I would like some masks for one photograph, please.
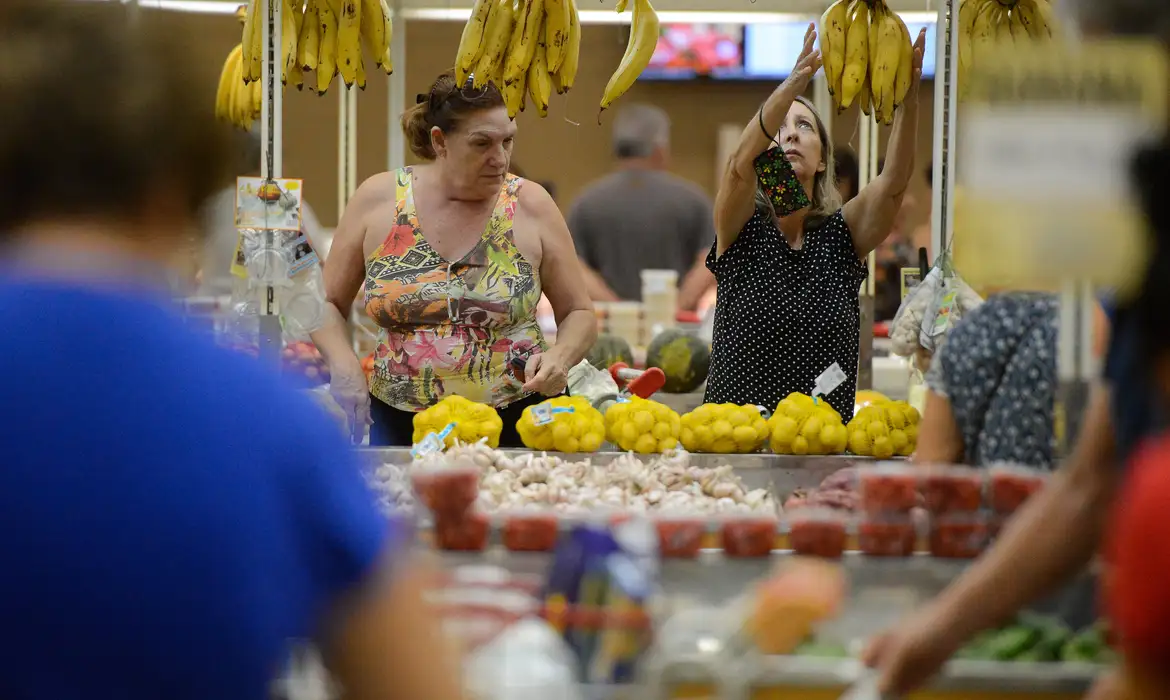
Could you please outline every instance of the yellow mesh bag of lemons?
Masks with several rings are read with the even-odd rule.
[[[538,405],[550,408],[552,421],[537,425],[536,414],[531,406],[526,408],[516,426],[519,435],[524,445],[531,449],[543,451],[555,451],[567,453],[585,453],[597,451],[605,440],[606,426],[602,414],[583,398],[562,396],[550,399]]]
[[[768,421],[771,433],[770,447],[775,454],[805,455],[830,455],[844,453],[848,442],[848,433],[840,415],[825,400],[816,400],[804,394],[794,393],[779,402],[774,413]]]
[[[494,408],[485,404],[474,402],[460,396],[453,395],[443,399],[434,405],[416,414],[413,419],[413,443],[418,444],[430,433],[441,434],[449,425],[453,424],[452,430],[444,438],[445,447],[452,447],[457,441],[470,444],[486,438],[487,444],[494,448],[498,447],[502,426],[502,420]]]
[[[873,403],[860,409],[847,426],[849,451],[859,456],[870,456],[880,459],[888,459],[894,456],[910,456],[916,448],[920,415],[917,410],[904,401],[887,401]]]
[[[770,431],[767,423],[756,406],[742,406],[730,403],[720,404],[703,404],[681,417],[680,442],[686,451],[722,454],[751,453],[760,449],[769,437]]]
[[[626,401],[615,403],[606,410],[605,417],[608,439],[623,450],[646,454],[665,452],[677,448],[681,425],[680,415],[663,404],[636,396],[632,396]]]

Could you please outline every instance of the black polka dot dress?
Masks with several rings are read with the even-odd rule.
[[[860,316],[860,286],[867,276],[867,267],[856,253],[850,232],[840,210],[806,232],[801,249],[791,248],[768,212],[757,211],[742,229],[736,241],[718,258],[714,246],[705,262],[717,279],[718,289],[711,362],[705,402],[751,404],[773,408],[791,392],[812,393],[817,376],[836,362],[847,377],[826,399],[847,421],[852,417],[857,380]]]

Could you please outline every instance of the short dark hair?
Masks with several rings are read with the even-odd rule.
[[[835,170],[836,174],[839,179],[848,179],[856,183],[859,177],[859,165],[857,157],[849,146],[840,146],[835,153]]]
[[[0,7],[0,180],[0,232],[11,232],[37,220],[49,218],[132,217],[163,190],[180,196],[192,217],[206,198],[230,181],[230,127],[216,122],[205,88],[209,81],[192,72],[188,37],[156,28],[142,30],[121,3],[81,3],[64,0],[4,0]]]
[[[485,110],[504,106],[504,101],[501,92],[495,84],[489,81],[483,88],[473,88],[470,77],[463,86],[457,84],[454,70],[448,70],[436,78],[427,93],[416,95],[416,103],[405,110],[401,118],[401,125],[411,151],[417,157],[424,160],[434,160],[436,156],[430,134],[432,128],[437,127],[444,133],[449,133],[471,114]]]

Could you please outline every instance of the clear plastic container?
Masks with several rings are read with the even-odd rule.
[[[921,468],[922,472],[920,482],[926,511],[939,515],[954,513],[976,513],[983,507],[984,471],[972,468],[956,466],[933,465]]]
[[[894,463],[882,463],[867,467],[860,467],[857,474],[860,509],[869,514],[898,514],[907,513],[919,504],[919,494],[918,489],[920,469],[914,466]]]
[[[858,547],[863,554],[876,557],[904,557],[913,555],[917,542],[917,528],[911,515],[893,514],[895,515],[865,515],[858,524]]]
[[[707,519],[700,515],[670,514],[657,514],[650,516],[658,535],[660,555],[665,558],[694,558],[698,556],[709,528]]]
[[[632,346],[642,346],[642,304],[635,302],[614,302],[608,308],[608,326],[610,334],[623,339]]]
[[[466,513],[475,503],[479,495],[480,469],[470,462],[465,461],[459,464],[435,468],[415,467],[411,473],[411,481],[418,500],[436,515],[453,515]]]
[[[849,528],[851,519],[849,515],[829,508],[802,507],[786,513],[789,546],[796,554],[833,559],[840,558],[846,549]]]
[[[732,514],[723,517],[720,526],[720,535],[721,545],[726,556],[741,558],[756,558],[770,556],[774,546],[779,523],[777,518],[771,515],[749,514]]]
[[[655,334],[675,327],[678,304],[678,272],[673,270],[641,270],[642,288],[642,299],[644,315],[643,328],[643,344],[648,344]]]
[[[992,509],[1000,514],[1010,514],[1014,512],[1043,487],[1047,476],[1045,472],[1025,467],[1006,465],[997,465],[989,469],[990,475],[989,498]]]
[[[555,548],[560,530],[560,522],[556,512],[539,510],[524,510],[503,513],[501,533],[504,546],[510,551],[525,552],[550,552]]]
[[[955,513],[933,517],[929,527],[928,548],[932,556],[945,558],[964,559],[972,559],[978,557],[988,547],[991,537],[988,515],[979,513]]]
[[[434,525],[434,540],[436,548],[449,551],[482,551],[486,548],[490,532],[490,520],[486,514],[476,511],[466,511],[457,515],[436,513]]]

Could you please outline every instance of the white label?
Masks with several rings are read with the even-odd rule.
[[[532,407],[532,416],[534,424],[538,426],[549,424],[553,421],[553,412],[550,406],[542,403]]]
[[[411,451],[412,457],[416,459],[442,451],[444,444],[437,434],[432,432],[427,434],[422,441],[414,446]]]
[[[813,392],[814,396],[825,396],[829,394],[839,386],[847,378],[845,373],[838,363],[834,363],[817,378]]]

